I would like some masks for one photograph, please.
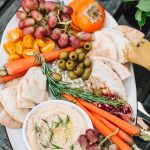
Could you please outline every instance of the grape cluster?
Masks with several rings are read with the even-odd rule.
[[[19,28],[22,29],[24,35],[29,34],[34,35],[35,38],[43,38],[47,36],[52,38],[55,41],[57,41],[59,47],[66,47],[69,43],[71,46],[78,47],[80,46],[80,41],[89,41],[92,39],[92,35],[89,33],[82,32],[78,37],[71,29],[70,23],[71,23],[70,15],[73,13],[73,9],[71,7],[62,5],[61,3],[51,1],[39,0],[21,0],[21,6],[23,10],[24,11],[20,10],[16,12],[16,16],[20,19],[19,24]]]

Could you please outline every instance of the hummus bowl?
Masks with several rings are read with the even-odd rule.
[[[94,129],[91,121],[87,114],[79,107],[73,103],[61,100],[49,100],[38,105],[30,111],[25,120],[23,126],[23,137],[26,147],[30,150],[41,150],[48,149],[46,150],[57,149],[65,149],[63,150],[69,149],[73,147],[77,150],[81,149],[78,142],[78,138],[80,135],[85,133],[86,129],[90,128]]]

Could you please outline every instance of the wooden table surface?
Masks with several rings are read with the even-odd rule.
[[[136,81],[137,91],[138,96],[138,100],[142,102],[147,107],[147,103],[148,105],[150,102],[150,72],[145,69],[144,68],[137,65],[134,65],[134,69]],[[0,41],[5,28],[7,24],[16,11],[20,6],[20,0],[0,0]],[[124,24],[129,25],[131,26],[125,18],[122,11],[122,4],[121,0],[99,0],[102,4],[106,10],[112,14],[119,24]],[[12,150],[11,146],[8,139],[5,128],[2,126],[0,126],[0,150]],[[146,33],[146,38],[150,40],[150,31],[149,31],[147,32]],[[143,150],[145,150],[147,149],[143,142],[141,143],[142,147]],[[148,110],[149,108],[149,107],[147,108]]]

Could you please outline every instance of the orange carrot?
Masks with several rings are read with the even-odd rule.
[[[92,116],[94,116],[100,121],[104,124],[110,129],[114,132],[116,131],[117,127],[113,124],[107,120],[96,114],[91,113],[94,115]],[[119,130],[117,134],[121,139],[128,143],[133,143],[133,140],[128,134],[121,130]]]
[[[32,56],[31,57],[20,59],[9,62],[5,65],[5,67],[7,71],[8,75],[16,75],[21,72],[23,72],[27,70],[31,67],[38,65],[40,65],[40,62],[36,62],[35,58],[36,57]],[[42,55],[47,62],[57,59],[62,51],[67,51],[69,52],[74,50],[76,48],[72,47],[67,47],[69,48],[60,49],[62,50],[57,50],[49,52],[42,53]]]
[[[108,120],[124,131],[130,135],[139,135],[140,131],[140,129],[136,126],[132,125],[129,123],[113,115],[108,112],[101,109],[92,104],[89,103],[82,100],[78,100],[83,106],[89,110],[94,113],[96,113],[102,117]]]
[[[5,83],[16,78],[23,76],[26,72],[26,71],[22,72],[18,73],[20,74],[14,75],[9,75],[0,77],[0,83]]]
[[[69,101],[74,103],[84,110],[88,115],[90,118],[93,124],[101,134],[103,134],[105,137],[112,133],[112,131],[106,126],[102,123],[87,110],[78,100],[77,98],[77,100],[73,97],[72,96],[67,94],[63,94],[64,98],[65,98]],[[123,141],[116,135],[113,135],[110,139],[122,150],[131,150],[131,147]]]

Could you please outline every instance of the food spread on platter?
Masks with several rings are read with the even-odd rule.
[[[140,129],[130,123],[136,118],[132,118],[132,108],[128,103],[127,96],[123,82],[131,76],[130,70],[126,66],[127,61],[125,52],[132,49],[134,44],[135,48],[139,42],[143,39],[144,34],[137,30],[127,26],[119,25],[113,28],[102,28],[105,21],[105,12],[102,6],[94,0],[74,0],[66,7],[62,2],[58,2],[41,0],[21,0],[21,9],[17,11],[16,15],[19,21],[18,27],[9,31],[6,35],[8,41],[3,44],[5,52],[9,55],[8,60],[4,66],[0,68],[0,83],[4,84],[3,88],[0,92],[0,124],[10,128],[21,128],[25,118],[29,111],[37,105],[54,97],[58,99],[66,100],[76,104],[85,111],[91,120],[98,133],[91,129],[86,130],[86,124],[83,119],[76,111],[71,108],[58,107],[59,111],[52,106],[48,106],[32,116],[27,124],[27,137],[32,149],[68,149],[69,145],[71,150],[81,149],[92,150],[98,150],[106,147],[110,150],[124,149],[129,150],[133,148],[133,141],[132,136],[137,136],[141,134]],[[71,141],[77,141],[77,147],[74,145],[71,146]],[[110,141],[115,144],[106,144]],[[53,127],[53,123],[58,126]],[[67,120],[66,124],[63,123]]]

